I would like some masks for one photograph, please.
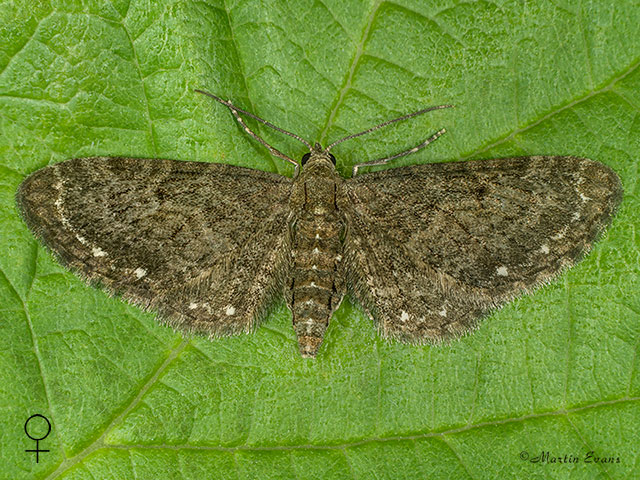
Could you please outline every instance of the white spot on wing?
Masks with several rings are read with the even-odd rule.
[[[73,231],[73,228],[63,212],[63,204],[61,196],[61,190],[63,186],[62,182],[58,182],[54,187],[60,192],[59,196],[54,203],[55,206],[58,212],[59,217],[61,222],[64,227],[72,231]],[[80,242],[83,243],[85,242]]]
[[[315,239],[320,239],[321,238],[318,232],[317,234],[316,232]]]
[[[314,321],[312,318],[308,318],[304,323],[306,324],[306,333],[309,334],[311,333],[313,327]]]
[[[62,196],[63,182],[59,180],[53,187],[58,191],[58,198],[54,202],[60,221],[64,227],[74,233],[76,238],[82,245],[89,246],[89,243],[85,237],[75,232],[75,230],[70,223],[63,210],[63,203]],[[92,247],[92,253],[94,257],[102,257],[107,256],[107,252],[98,247]],[[55,169],[56,175],[59,175],[57,168],[56,171]]]
[[[197,303],[193,302],[191,302],[188,307],[191,310],[196,309],[198,305]]]
[[[319,254],[320,252],[320,250],[316,247],[315,247],[312,252],[314,254]]]
[[[400,320],[401,322],[405,322],[409,319],[409,315],[406,311],[402,311],[401,313]]]
[[[234,315],[236,311],[235,307],[231,305],[228,305],[225,310],[226,315],[229,316]]]
[[[508,271],[506,267],[505,266],[501,266],[496,269],[497,276],[508,276]]]
[[[587,201],[591,200],[591,197],[586,196],[582,193],[580,193],[580,197],[583,203],[587,202]]]
[[[144,269],[139,267],[134,272],[134,273],[139,280],[147,274],[147,271]]]

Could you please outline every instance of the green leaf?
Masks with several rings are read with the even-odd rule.
[[[640,476],[638,339],[640,335],[640,206],[638,195],[640,136],[640,9],[635,2],[414,1],[242,2],[187,1],[35,2],[5,0],[0,7],[0,215],[0,438],[3,478],[150,478],[634,478]],[[327,142],[424,106],[453,102],[457,108],[435,112],[339,145],[334,152],[345,175],[352,163],[398,152],[419,143],[442,126],[449,132],[428,148],[393,165],[525,154],[571,154],[599,160],[620,173],[625,189],[624,201],[608,232],[584,261],[551,284],[512,303],[485,320],[477,332],[449,345],[416,347],[382,341],[362,312],[347,302],[336,312],[317,360],[300,358],[289,316],[284,305],[253,335],[211,341],[185,338],[156,323],[153,316],[88,286],[60,267],[34,239],[17,214],[13,196],[24,176],[48,164],[83,155],[120,155],[223,162],[291,175],[293,170],[246,136],[225,108],[192,91],[206,89],[312,141]],[[39,464],[28,450],[37,447],[24,432],[25,420],[37,412],[51,420],[52,433],[39,443]],[[305,152],[299,143],[251,122],[267,140],[296,159]],[[29,424],[32,436],[42,435],[46,424]],[[591,450],[600,462],[584,461]]]

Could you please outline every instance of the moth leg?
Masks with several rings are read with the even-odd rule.
[[[287,161],[295,166],[295,177],[299,172],[299,167],[298,163],[268,143],[256,134],[247,126],[239,115],[241,113],[281,133],[291,136],[305,145],[312,151],[313,149],[309,142],[308,142],[301,137],[291,132],[284,130],[252,113],[234,106],[230,100],[226,101],[219,97],[210,93],[197,89],[194,91],[210,97],[229,108],[236,119],[246,132],[269,150],[271,154]]]
[[[299,164],[295,161],[268,143],[256,134],[248,127],[240,116],[235,108],[229,100],[227,105],[238,122],[243,128],[245,131],[247,133],[267,148],[270,152],[273,155],[283,159],[295,166],[295,176],[297,176],[299,169]]]
[[[356,176],[359,167],[381,165],[385,164],[392,160],[414,153],[424,148],[428,145],[433,142],[446,132],[446,129],[442,128],[422,143],[412,148],[391,156],[369,162],[358,164],[353,167],[352,177]]]

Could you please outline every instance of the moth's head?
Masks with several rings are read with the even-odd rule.
[[[304,169],[320,167],[322,166],[334,169],[337,161],[333,155],[322,148],[319,143],[316,142],[310,152],[302,156],[301,165]]]

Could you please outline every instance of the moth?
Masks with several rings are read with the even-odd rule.
[[[57,256],[59,261],[87,281],[142,307],[156,311],[162,320],[180,331],[215,337],[253,331],[283,296],[287,300],[302,357],[316,357],[331,317],[347,293],[372,319],[383,337],[416,344],[441,342],[471,331],[482,317],[519,295],[547,282],[581,258],[610,222],[623,194],[619,178],[610,168],[593,160],[571,156],[534,156],[418,165],[360,174],[360,167],[383,164],[426,147],[446,131],[442,129],[417,146],[394,156],[355,165],[351,179],[339,176],[331,148],[344,141],[447,105],[429,108],[389,121],[337,141],[323,149],[212,94],[197,90],[229,108],[245,131],[275,155],[296,166],[293,178],[231,165],[168,160],[115,157],[78,158],[45,167],[30,175],[17,190],[17,205],[27,225]],[[241,113],[298,140],[309,149],[299,164],[267,143],[246,126]]]

